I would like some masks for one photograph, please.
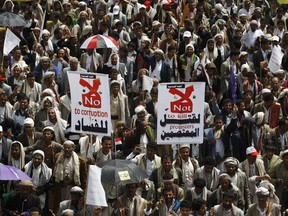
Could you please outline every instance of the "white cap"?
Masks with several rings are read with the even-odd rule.
[[[247,148],[246,151],[246,155],[257,156],[258,154],[257,150],[252,146],[251,146]]]
[[[44,161],[45,157],[45,153],[41,150],[35,150],[32,155],[33,156],[36,154],[40,154],[43,158]]]
[[[248,55],[248,52],[244,51],[243,51],[241,52],[240,53],[239,58],[242,56]]]
[[[78,193],[82,195],[84,195],[84,193],[83,189],[78,186],[75,186],[71,188],[70,193]]]
[[[50,130],[54,132],[54,128],[51,126],[45,126],[47,127],[43,128],[42,132],[44,132],[46,130]]]
[[[256,193],[257,195],[261,195],[268,196],[269,194],[269,190],[267,188],[263,187],[260,187],[256,189]]]
[[[151,39],[149,39],[149,37],[144,35],[144,36],[141,37],[141,41],[143,42],[147,42],[151,43]]]
[[[120,11],[120,7],[117,5],[116,4],[113,8],[113,13],[114,15],[118,15]]]
[[[75,145],[75,143],[74,142],[70,140],[66,140],[63,144],[63,146],[66,145]]]
[[[280,152],[280,156],[279,154],[280,159],[284,160],[283,159],[283,156],[286,155],[287,155],[288,151],[288,149],[285,150]]]
[[[271,90],[267,88],[265,88],[260,92],[263,94],[267,93],[271,93]]]
[[[139,6],[139,10],[144,8],[145,10],[146,8],[146,6],[142,4]]]
[[[181,144],[179,148],[180,149],[185,148],[189,148],[190,150],[190,144]]]
[[[192,35],[190,31],[185,31],[183,35],[183,37],[192,37]]]
[[[143,105],[139,105],[134,109],[136,110],[134,110],[136,114],[137,114],[145,110],[145,107]]]
[[[279,37],[277,36],[273,36],[272,38],[271,36],[271,41],[275,41],[279,42]]]
[[[3,132],[3,128],[0,124],[0,132]]]
[[[34,127],[34,120],[31,118],[26,118],[24,121],[24,127],[25,125],[29,125],[33,127]]]
[[[152,27],[154,27],[162,24],[158,21],[156,19],[154,22],[153,20]]]
[[[254,120],[255,118],[255,123],[258,125],[262,124],[263,120],[264,122],[265,113],[263,112],[257,112],[257,113],[253,115]]]
[[[44,79],[45,79],[54,75],[55,75],[55,72],[53,71],[48,71],[44,73],[43,78]]]
[[[221,11],[225,9],[224,8],[222,4],[221,3],[217,3],[216,5],[215,3],[215,7],[214,5],[215,9],[216,9]]]

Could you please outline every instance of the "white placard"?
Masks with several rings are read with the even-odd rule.
[[[109,205],[107,205],[105,192],[101,182],[101,168],[98,167],[94,165],[89,165],[88,185],[87,187],[86,198],[86,203],[87,205],[100,206],[106,207]]]
[[[68,77],[70,86],[71,96],[71,132],[93,134],[106,135],[110,136],[111,134],[110,94],[108,79],[108,75],[103,74],[74,72],[68,71]]]
[[[157,133],[157,144],[169,144],[192,143],[203,143],[204,113],[204,106],[205,84],[204,82],[198,82],[190,83],[192,82],[186,83],[160,83],[159,87],[158,96]]]
[[[8,55],[17,45],[18,47],[21,40],[8,28],[7,27],[6,34],[4,42],[3,53],[4,55]]]
[[[281,47],[279,46],[274,46],[272,50],[272,52],[269,62],[268,67],[272,73],[274,73],[278,70],[280,69],[282,61],[282,59],[284,55],[285,54],[281,51]]]

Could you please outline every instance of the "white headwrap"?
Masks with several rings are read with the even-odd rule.
[[[107,64],[107,66],[117,70],[119,71],[119,58],[118,54],[114,53],[112,53],[109,57]],[[117,61],[116,65],[112,65],[112,56],[113,56],[116,55],[117,57]]]
[[[265,114],[264,112],[257,112],[257,113],[253,115],[254,120],[255,118],[256,125],[260,125],[264,120]]]

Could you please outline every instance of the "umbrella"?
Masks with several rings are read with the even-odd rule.
[[[123,185],[132,183],[136,183],[140,182],[146,178],[148,178],[148,176],[144,170],[132,162],[127,160],[120,160],[116,159],[114,160],[106,161],[98,165],[102,170],[101,180],[103,183],[107,183],[111,185]]]
[[[26,21],[24,18],[19,15],[15,14],[11,12],[5,12],[0,14],[0,26],[16,27],[17,26],[25,26],[27,22]]]
[[[15,167],[2,164],[0,164],[0,180],[31,180],[31,178],[26,174],[19,169]]]
[[[85,40],[83,44],[82,44],[80,48],[83,49],[90,49],[107,48],[117,48],[119,45],[119,43],[113,38],[109,36],[103,35],[94,35]]]

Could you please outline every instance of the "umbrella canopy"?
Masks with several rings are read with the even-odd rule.
[[[94,35],[85,40],[83,44],[82,44],[80,48],[83,49],[90,49],[107,48],[117,48],[119,45],[119,43],[113,38],[109,36],[103,35]]]
[[[11,12],[5,12],[0,14],[0,26],[16,27],[19,26],[25,26],[27,22],[26,21],[23,17],[20,16]]]
[[[31,180],[31,178],[26,174],[19,169],[15,167],[2,164],[0,164],[0,180]]]
[[[133,183],[138,183],[145,179],[146,178],[148,178],[148,176],[144,170],[132,162],[127,160],[120,160],[116,159],[114,160],[106,161],[98,165],[102,170],[101,176],[101,180],[103,183],[107,183],[111,185],[123,185]]]

